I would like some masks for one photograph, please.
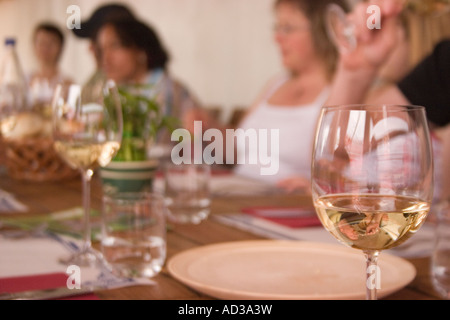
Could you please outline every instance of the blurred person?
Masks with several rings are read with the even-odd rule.
[[[379,87],[375,90],[370,90],[374,79],[386,60],[390,58],[395,49],[398,42],[398,32],[399,16],[403,8],[401,1],[389,0],[372,1],[380,6],[382,15],[382,28],[373,32],[366,27],[365,20],[365,11],[367,4],[358,5],[352,13],[352,18],[355,22],[358,39],[358,46],[354,51],[343,53],[339,57],[338,67],[327,104],[356,104],[361,103],[374,104],[423,105],[426,110],[432,133],[441,131],[440,136],[447,136],[450,129],[450,109],[448,105],[450,97],[450,40],[442,40],[434,47],[433,51],[420,62],[398,82]],[[449,173],[449,150],[442,150],[443,157],[439,156],[439,145],[434,138],[433,147],[435,154],[436,180],[435,184],[436,190],[435,197],[442,197],[450,189],[447,185],[440,187],[441,183],[448,183],[441,173]],[[442,187],[443,193],[439,194]]]
[[[311,153],[314,139],[316,122],[323,105],[328,98],[330,85],[336,68],[337,50],[329,38],[326,29],[326,6],[331,3],[336,3],[344,9],[348,9],[346,0],[338,1],[276,0],[274,4],[276,23],[274,27],[274,39],[279,49],[280,57],[285,70],[268,81],[257,98],[247,111],[236,130],[279,130],[278,157],[279,161],[278,172],[273,175],[261,175],[261,169],[266,165],[249,163],[248,158],[257,156],[254,146],[246,146],[244,141],[238,139],[234,150],[223,149],[224,157],[230,152],[234,152],[235,160],[234,172],[238,175],[258,180],[275,185],[289,192],[310,192]],[[224,137],[226,128],[210,119],[205,113],[194,115],[203,122],[203,129],[220,128]]]
[[[78,37],[82,39],[88,39],[90,42],[89,49],[94,59],[96,68],[85,84],[85,87],[89,87],[93,89],[91,94],[97,94],[101,89],[106,79],[104,74],[101,69],[101,57],[96,42],[96,36],[99,29],[103,24],[110,20],[131,19],[136,19],[131,9],[122,4],[116,3],[109,3],[96,8],[89,19],[81,22],[80,29],[75,28],[71,31]]]
[[[311,154],[315,131],[315,126],[322,106],[328,98],[330,85],[335,71],[337,56],[337,50],[327,36],[325,17],[325,8],[329,3],[336,2],[343,8],[347,8],[346,1],[276,0],[274,5],[276,21],[274,32],[275,41],[278,46],[285,72],[270,81],[244,117],[239,127],[243,129],[279,129],[279,170],[277,174],[272,176],[260,176],[260,165],[240,164],[236,166],[235,172],[240,175],[265,180],[289,191],[299,191],[309,192],[310,184]],[[237,153],[245,154],[243,147],[238,145]]]
[[[199,103],[186,86],[173,77],[168,71],[167,67],[169,60],[169,56],[155,31],[146,24],[135,19],[117,19],[106,22],[99,29],[96,38],[96,45],[99,51],[101,62],[100,67],[106,77],[113,80],[119,85],[129,85],[142,84],[157,89],[159,96],[163,114],[175,117],[182,120],[186,111],[190,109],[200,107]]]
[[[425,59],[432,60],[433,52],[441,46],[440,42],[450,37],[450,11],[446,11],[432,14],[419,11],[416,7],[407,6],[399,15],[400,26],[395,47],[386,62],[382,65],[372,88],[367,95],[367,101],[377,101],[382,102],[378,96],[385,88],[397,87],[405,93],[401,93],[410,97],[405,99],[409,102],[412,100],[419,104],[417,98],[412,98],[418,86],[423,88],[423,84],[408,84],[407,76],[411,73],[417,65]],[[435,176],[435,199],[439,199],[442,195],[449,194],[450,185],[444,177],[449,177],[450,167],[450,149],[447,140],[450,133],[450,125],[445,126],[447,122],[445,114],[445,110],[428,107],[427,114],[429,120],[438,119],[443,123],[435,124],[436,120],[430,122],[430,130],[433,149]],[[429,102],[425,100],[420,100],[426,108]],[[425,95],[425,91],[421,91],[420,95]],[[439,117],[434,113],[439,112]]]
[[[398,19],[399,21],[398,33],[396,37],[396,44],[389,56],[379,69],[376,79],[374,81],[372,89],[379,89],[379,87],[396,84],[402,80],[413,70],[415,66],[432,53],[436,45],[443,40],[450,39],[450,11],[446,11],[435,13],[425,13],[413,6],[406,6],[399,15]]]
[[[59,65],[64,45],[64,36],[59,27],[51,23],[41,23],[34,28],[33,37],[33,48],[37,63],[37,68],[28,75],[28,80],[30,89],[31,101],[36,107],[43,106],[49,103],[52,97],[54,88],[60,83],[69,83],[73,81],[61,72]]]
[[[391,38],[389,53],[379,58],[376,70],[370,76],[372,81],[364,88],[368,91],[366,97],[372,97],[374,103],[378,101],[383,101],[383,96],[379,94],[403,78],[404,80],[398,85],[405,92],[409,92],[408,95],[413,96],[415,92],[414,86],[423,86],[418,84],[411,85],[410,81],[406,75],[411,72],[414,65],[417,61],[417,55],[422,54],[423,57],[426,53],[426,46],[421,47],[422,52],[420,53],[416,44],[419,37],[424,35],[418,35],[414,28],[415,14],[413,19],[406,13],[401,18],[400,16],[402,1],[388,1],[385,4],[381,3],[386,14],[391,17],[395,17],[395,23],[388,21],[387,31],[390,33],[388,38]],[[309,152],[303,152],[304,157],[294,156],[299,154],[299,150],[289,146],[291,153],[286,152],[284,156],[280,147],[280,172],[277,184],[282,187],[290,191],[300,188],[309,189],[309,165],[305,165],[302,171],[297,168],[302,163],[308,163]],[[301,64],[294,65],[289,55],[289,44],[294,43],[286,41],[278,34],[276,38],[281,50],[284,64],[290,72],[290,81],[286,81],[282,86],[271,92],[270,90],[263,93],[262,101],[268,105],[274,107],[282,105],[284,101],[280,98],[281,103],[277,102],[284,89],[288,87],[287,84],[297,80],[307,78],[308,74],[303,71],[303,74],[294,72]],[[317,3],[314,2],[301,4],[301,1],[277,1],[275,6],[277,11],[277,21],[287,16],[280,15],[283,9],[279,5],[297,3],[317,30],[321,29],[316,27],[320,24],[324,30],[325,27],[324,16],[324,8],[328,3],[323,2]],[[302,139],[291,138],[293,146],[297,142],[297,148],[300,146],[299,139],[304,143],[308,141],[312,143],[314,132],[314,127],[310,128],[311,140],[304,133],[309,132],[305,127],[305,119],[313,119],[312,115],[302,114],[298,108],[299,115],[292,114],[296,120],[302,122],[302,127],[306,130],[301,133],[297,130],[297,135],[291,133],[291,137],[301,136]],[[250,122],[253,116],[258,115],[258,101],[250,110],[240,127],[257,128],[263,122],[257,118]],[[329,55],[325,61],[329,63],[328,68],[327,79],[329,85],[333,74],[330,70],[334,71],[337,64],[337,54],[335,57],[332,50],[328,50]],[[317,56],[323,58],[324,41],[322,41],[322,46],[317,46],[318,39],[328,39],[325,32],[321,33],[312,31],[316,45],[316,49],[319,48]],[[352,95],[357,94],[359,89],[353,90],[353,86],[359,87],[364,86],[364,80],[360,84],[358,79],[352,79],[348,83],[348,92]],[[334,100],[333,96],[337,94],[341,94],[340,89],[336,90],[333,89],[329,98],[321,101],[327,104],[340,104],[339,99]],[[447,123],[448,114],[441,118],[436,115],[432,115],[428,118],[439,126]],[[436,27],[433,33],[435,40],[439,35],[441,38],[450,33],[444,29]],[[358,5],[359,10],[364,13],[363,18],[364,26],[366,26],[367,15],[366,11],[368,4],[365,2]],[[251,174],[248,166],[238,166],[236,172],[246,175]],[[286,116],[284,124],[280,126],[280,133],[288,128],[290,122],[295,121]],[[282,169],[291,164],[291,175],[287,174],[280,179],[283,174]],[[439,21],[431,19],[427,22],[437,26],[445,24],[443,19]],[[436,107],[437,103],[435,101],[434,106],[428,107],[427,113],[433,113],[438,110],[443,112]],[[267,114],[270,119],[266,121],[273,123],[278,118],[273,114]],[[376,48],[369,47],[365,50],[370,51],[369,55],[378,54]],[[359,58],[348,56],[348,63],[357,63]],[[414,78],[426,81],[427,76],[417,76]],[[364,72],[364,66],[358,66],[353,69],[363,68],[358,72]],[[310,69],[314,67],[314,62],[311,64],[305,63]],[[416,104],[424,104],[424,100],[417,100]],[[346,10],[348,9],[343,3],[337,3]],[[303,150],[309,150],[308,146],[303,144]],[[398,99],[396,103],[407,102],[404,100]],[[282,138],[280,135],[280,146],[282,141],[289,138]],[[253,176],[257,177],[257,172],[253,170]],[[294,174],[295,170],[302,175]],[[356,98],[353,102],[360,102]],[[316,108],[318,113],[321,108]],[[299,161],[294,165],[294,160]],[[383,92],[389,93],[389,89]],[[445,113],[450,110],[448,107]],[[309,80],[309,85],[313,82]],[[377,86],[372,86],[377,82]],[[315,124],[314,119],[311,123]],[[319,16],[315,17],[314,13]],[[383,30],[386,35],[386,30]],[[328,45],[333,45],[328,42]],[[291,159],[290,164],[288,159]],[[440,96],[439,93],[436,98]],[[374,89],[369,91],[370,88]],[[246,123],[247,120],[250,124]]]
[[[382,9],[382,28],[374,32],[366,27],[365,21],[367,4],[358,5],[353,13],[354,19],[357,23],[358,47],[353,51],[341,54],[339,59],[337,71],[327,104],[362,103],[374,104],[378,103],[391,104],[413,104],[425,106],[429,121],[436,126],[444,126],[450,123],[450,108],[446,107],[450,99],[450,61],[448,57],[450,53],[450,41],[445,40],[436,45],[432,53],[422,60],[419,64],[397,83],[393,83],[387,86],[383,86],[371,93],[370,90],[373,80],[387,59],[389,59],[396,47],[398,39],[398,31],[399,15],[402,9],[401,1],[389,0],[372,1]]]

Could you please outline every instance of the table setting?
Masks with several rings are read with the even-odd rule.
[[[79,170],[82,182],[75,178],[55,181],[31,181],[16,179],[3,172],[0,182],[1,195],[0,238],[0,299],[53,299],[57,298],[178,300],[183,299],[260,300],[427,299],[446,298],[446,246],[435,250],[432,244],[434,225],[421,228],[432,205],[432,157],[423,108],[404,106],[354,106],[324,107],[319,122],[313,154],[311,176],[312,193],[288,193],[268,183],[238,175],[231,170],[204,164],[175,164],[158,160],[159,168],[139,190],[114,190],[105,187],[101,169],[109,164],[120,149],[124,127],[117,90],[113,83],[107,83],[103,99],[89,100],[79,85],[57,89],[53,105],[53,132],[55,149],[72,168]],[[85,99],[90,102],[84,105],[76,102]]]
[[[86,299],[90,298],[101,299],[160,299],[164,300],[181,299],[189,300],[208,299],[267,299],[271,300],[306,299],[364,299],[364,260],[354,249],[346,248],[336,242],[334,238],[319,225],[293,228],[245,213],[248,209],[258,210],[270,208],[269,213],[278,210],[285,210],[292,215],[296,213],[294,204],[302,203],[301,207],[308,207],[312,203],[309,196],[278,195],[253,196],[211,197],[211,215],[199,224],[177,224],[172,222],[167,225],[167,258],[159,275],[147,278],[152,283],[142,283],[135,279],[110,288],[99,286],[85,294],[77,295],[73,298]],[[18,212],[1,215],[1,257],[9,257],[0,264],[0,284],[5,283],[4,288],[11,289],[11,280],[16,290],[27,291],[44,287],[21,286],[24,277],[41,277],[47,285],[56,286],[45,275],[58,279],[57,287],[64,287],[69,276],[66,272],[68,266],[60,263],[59,259],[81,244],[81,232],[77,238],[67,237],[63,232],[55,238],[23,226],[15,226],[3,221],[17,220],[25,214]],[[429,269],[430,249],[427,254],[417,257],[405,257],[388,251],[379,259],[382,273],[379,299],[440,299],[431,282]],[[57,210],[58,205],[48,200],[54,197],[27,193],[26,187],[23,194],[17,193],[16,198],[28,204],[29,210],[28,216],[43,216],[48,220],[48,209]],[[279,233],[262,233],[254,230],[256,223],[244,223],[240,226],[222,222],[220,218],[227,215],[243,215],[271,224],[279,228]],[[75,180],[58,184],[59,196],[77,206],[79,199],[73,195],[79,187]],[[62,216],[69,220],[77,219],[82,232],[82,207],[76,209],[56,211],[56,219]],[[309,291],[318,280],[322,289],[342,287],[343,292],[325,293],[321,291]],[[334,259],[339,261],[338,267],[327,278],[327,270],[323,267],[333,263]],[[82,281],[95,280],[99,276],[98,270],[88,277],[82,270]],[[22,184],[7,177],[2,182],[2,187],[6,188],[8,184],[18,186]],[[330,285],[334,278],[334,283],[351,282],[358,290],[353,287]],[[249,285],[245,291],[239,286],[241,278],[247,278]],[[93,234],[97,234],[98,221],[94,214],[92,220]],[[101,190],[101,182],[97,179],[93,179],[93,190]],[[93,208],[101,206],[101,197],[93,197]],[[254,285],[262,278],[268,283],[263,289]],[[42,192],[53,192],[52,184],[43,186]],[[93,240],[94,247],[100,249],[99,240]],[[425,229],[420,229],[415,237],[420,238]],[[345,278],[357,274],[358,280]],[[262,272],[248,272],[257,268]],[[42,224],[41,220],[32,226]],[[69,244],[61,239],[70,240]],[[351,268],[347,268],[346,264],[351,264]]]
[[[119,277],[113,274],[110,268],[94,266],[79,266],[68,263],[67,258],[81,251],[83,244],[80,238],[82,233],[72,232],[68,233],[60,224],[53,225],[51,230],[40,218],[39,223],[27,224],[22,223],[18,225],[4,219],[5,230],[0,233],[0,237],[2,244],[0,250],[3,257],[7,257],[1,264],[0,288],[2,292],[0,299],[50,299],[54,298],[87,299],[98,299],[93,290],[109,289],[135,285],[151,285],[155,283],[150,279],[143,279],[137,280],[126,277]],[[66,213],[65,219],[72,219],[76,216],[79,220],[68,225],[80,224],[82,215],[82,208],[50,214],[57,218]],[[67,213],[72,213],[71,218],[67,218]],[[55,220],[55,218],[46,218],[46,221]],[[75,278],[74,268],[79,273]],[[82,286],[76,284],[82,282]],[[73,282],[74,286],[70,286]]]

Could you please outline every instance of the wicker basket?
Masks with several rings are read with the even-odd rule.
[[[23,140],[3,140],[2,144],[2,148],[4,155],[4,163],[7,169],[8,174],[13,178],[17,179],[35,181],[54,181],[73,178],[79,175],[78,171],[71,168],[63,161],[53,148],[53,141],[49,138],[31,138]]]

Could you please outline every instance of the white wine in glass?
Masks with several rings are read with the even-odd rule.
[[[69,85],[60,85],[56,88],[52,103],[53,117],[53,130],[54,148],[63,159],[72,167],[79,170],[81,174],[83,185],[82,191],[83,195],[84,221],[84,243],[81,249],[63,263],[81,266],[95,266],[103,261],[100,253],[92,248],[91,243],[90,212],[90,182],[95,170],[98,166],[107,166],[119,149],[121,144],[123,123],[120,99],[117,88],[113,81],[107,81],[101,93],[96,95],[88,94],[92,89],[73,84]]]
[[[314,205],[324,228],[343,244],[363,251],[367,259],[367,270],[377,270],[377,258],[381,250],[389,249],[400,244],[416,233],[425,220],[430,208],[433,192],[433,164],[430,137],[424,108],[416,106],[363,105],[325,106],[322,111],[316,136],[312,164],[312,192]],[[367,287],[367,299],[376,299],[376,286]],[[371,275],[368,271],[368,282]]]

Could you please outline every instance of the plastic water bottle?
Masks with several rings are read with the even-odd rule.
[[[16,42],[14,38],[6,38],[4,44],[4,55],[3,55],[0,67],[0,119],[7,117],[12,114],[26,110],[28,107],[28,87],[16,50]]]

